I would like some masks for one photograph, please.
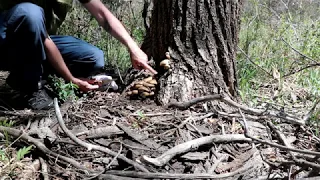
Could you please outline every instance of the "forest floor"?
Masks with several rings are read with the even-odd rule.
[[[169,106],[157,106],[152,99],[134,100],[113,92],[96,92],[91,96],[74,101],[67,102],[48,111],[32,111],[19,108],[19,99],[13,100],[15,93],[3,83],[0,90],[1,118],[14,121],[14,125],[8,127],[0,126],[0,131],[3,137],[0,141],[0,163],[0,179],[44,179],[147,179],[268,179],[296,179],[315,176],[319,174],[320,166],[318,162],[320,139],[316,136],[317,132],[310,126],[311,115],[317,103],[305,102],[299,106],[289,107],[282,107],[275,104],[262,102],[256,107],[250,107],[234,101],[221,95],[206,96],[183,104],[173,104]],[[33,144],[31,151],[17,161],[18,150]],[[1,73],[0,83],[5,81],[6,73]]]

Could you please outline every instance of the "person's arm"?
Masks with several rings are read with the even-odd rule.
[[[101,1],[102,0],[80,0],[85,8],[93,15],[98,22],[100,26],[101,26],[109,33],[127,47],[130,53],[132,65],[137,69],[141,69],[142,68],[147,69],[151,72],[155,74],[157,74],[157,73],[153,68],[148,65],[148,58],[146,54],[142,51],[138,45],[132,38],[126,30],[122,24],[107,8]]]
[[[62,77],[62,78],[68,82],[71,82],[77,85],[81,90],[86,91],[94,90],[99,88],[99,86],[97,85],[92,85],[87,82],[74,77],[66,65],[60,52],[54,42],[49,38],[49,37],[45,39],[44,44],[45,49],[47,57],[49,62],[53,67]]]

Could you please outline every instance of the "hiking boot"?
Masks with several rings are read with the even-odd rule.
[[[34,92],[31,94],[27,96],[28,100],[27,99],[29,108],[33,109],[34,110],[48,110],[52,108],[53,108],[54,103],[53,99],[49,96],[45,89],[39,89],[38,91]]]

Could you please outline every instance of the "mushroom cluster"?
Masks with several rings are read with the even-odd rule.
[[[156,88],[154,87],[157,85],[157,81],[151,76],[149,77],[139,81],[135,82],[134,83],[130,89],[127,93],[127,95],[133,97],[133,96],[145,98],[149,97],[154,96],[155,93],[154,92]]]

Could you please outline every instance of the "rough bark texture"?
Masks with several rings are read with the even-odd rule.
[[[238,38],[240,12],[242,4],[242,0],[164,0],[158,1],[146,0],[147,3],[153,7],[151,12],[147,8],[143,15],[146,19],[147,31],[147,39],[142,47],[149,56],[153,58],[157,65],[156,69],[160,72],[159,79],[159,92],[156,99],[162,104],[172,101],[184,101],[204,95],[220,93],[226,93],[231,96],[236,96],[237,86],[235,61]],[[159,62],[165,58],[165,52],[170,52],[173,66],[171,72],[166,72],[159,67]]]

